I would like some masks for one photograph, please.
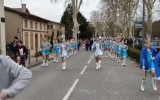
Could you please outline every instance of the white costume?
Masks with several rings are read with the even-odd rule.
[[[94,42],[92,46],[92,50],[94,50],[94,56],[97,57],[102,55],[103,54],[102,49],[101,43],[99,42]]]
[[[102,48],[101,41],[97,42],[94,42],[92,46],[92,50],[94,51],[94,56],[97,57],[102,56],[103,55]],[[101,61],[100,59],[97,63],[96,61],[96,69],[100,69],[101,65]]]
[[[67,56],[67,44],[62,43],[61,46],[61,57],[62,57],[66,58]]]

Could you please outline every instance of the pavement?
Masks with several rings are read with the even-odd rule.
[[[42,65],[40,65],[31,69],[32,73],[33,73],[33,77],[28,87],[16,97],[12,100],[159,100],[160,91],[153,91],[151,83],[151,77],[152,76],[148,75],[146,83],[146,91],[144,92],[140,91],[140,86],[141,82],[142,72],[137,66],[139,65],[130,59],[127,60],[127,66],[125,67],[121,66],[112,59],[104,57],[102,59],[102,67],[100,70],[96,70],[94,59],[90,57],[91,53],[92,52],[81,50],[79,53],[67,59],[67,70],[65,71],[61,70],[61,62],[57,63],[53,63],[51,60],[48,67],[42,67]]]

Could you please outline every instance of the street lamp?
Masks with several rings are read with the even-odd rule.
[[[145,27],[145,0],[143,0],[143,25],[142,38],[142,47],[144,47],[144,39]]]

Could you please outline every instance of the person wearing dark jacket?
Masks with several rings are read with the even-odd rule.
[[[13,53],[13,60],[16,61],[16,57],[17,59],[16,55],[18,44],[18,37],[16,36],[15,35],[14,40],[11,44],[9,48],[10,48],[10,49]]]
[[[27,51],[26,47],[24,46],[22,41],[18,41],[17,54],[17,62],[19,62],[19,64],[24,66],[25,68],[25,63],[26,59]]]

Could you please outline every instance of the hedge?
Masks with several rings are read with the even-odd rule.
[[[135,48],[129,47],[128,49],[128,53],[129,57],[133,58],[134,59],[138,62],[140,61],[140,50]]]

